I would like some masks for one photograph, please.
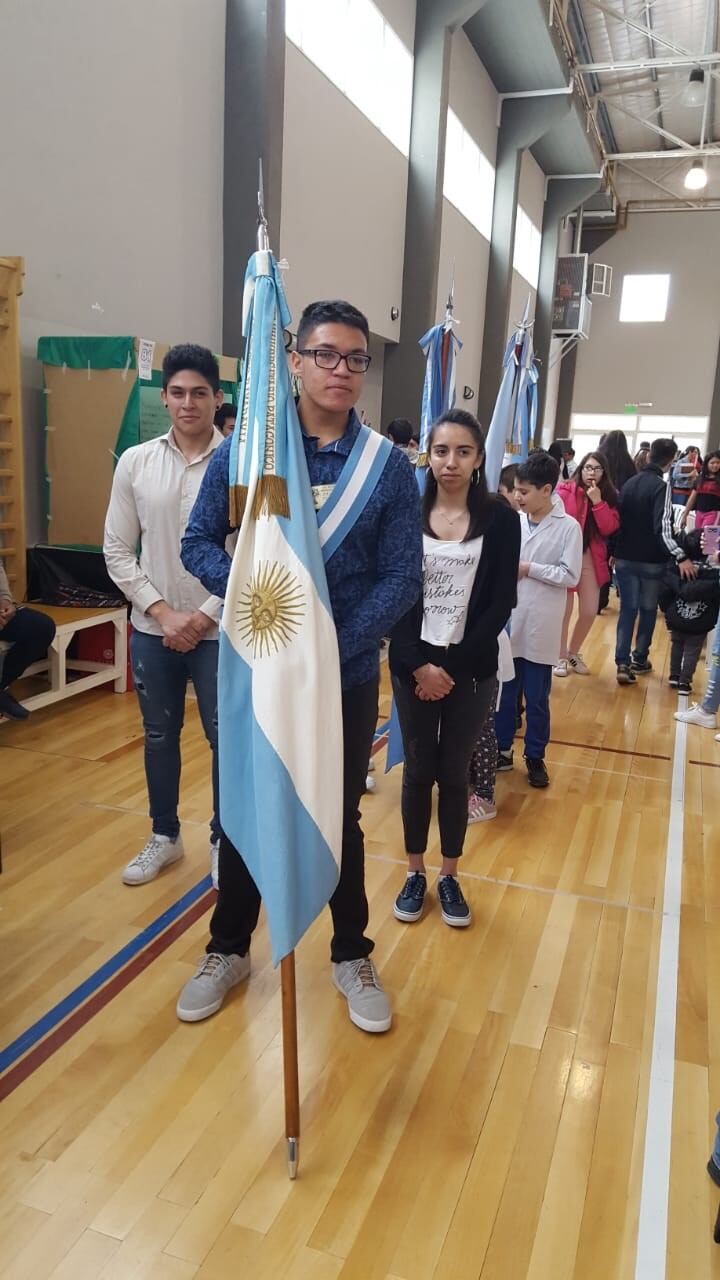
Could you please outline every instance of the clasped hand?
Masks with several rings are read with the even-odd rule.
[[[180,652],[188,652],[194,649],[207,633],[213,624],[213,620],[200,610],[189,613],[169,609],[158,619],[163,632],[163,645],[168,648]]]
[[[416,683],[415,693],[420,700],[429,701],[440,700],[449,694],[454,687],[455,683],[451,676],[441,667],[430,664],[425,664],[413,672]]]
[[[0,598],[0,631],[4,628],[8,622],[10,622],[17,612],[17,608],[13,601],[6,597]]]

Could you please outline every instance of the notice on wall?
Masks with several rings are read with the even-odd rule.
[[[138,346],[138,373],[139,379],[147,381],[152,380],[153,362],[155,345],[154,341],[143,339],[139,339]]]

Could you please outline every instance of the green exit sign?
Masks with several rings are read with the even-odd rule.
[[[623,412],[626,414],[636,415],[638,412],[638,405],[634,404],[625,404]]]

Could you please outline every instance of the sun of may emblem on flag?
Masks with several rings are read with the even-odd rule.
[[[305,610],[304,596],[297,578],[285,567],[276,562],[260,561],[252,578],[241,595],[236,611],[236,617],[241,637],[256,658],[266,656],[291,642],[300,628]]]

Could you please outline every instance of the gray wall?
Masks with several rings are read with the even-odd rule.
[[[720,333],[720,216],[719,212],[631,214],[628,224],[594,254],[594,261],[609,263],[614,270],[612,298],[594,300],[590,341],[580,344],[573,402],[573,412],[620,413],[626,403],[652,402],[654,408],[643,412],[674,415],[709,415]],[[630,324],[618,322],[623,274],[669,273],[671,277],[667,317],[664,323]]]
[[[220,349],[222,256],[221,227],[225,0],[125,0],[121,5],[111,0],[3,0],[1,24],[7,42],[0,87],[0,172],[3,176],[0,221],[0,252],[26,257],[26,289],[21,305],[25,418],[28,542],[45,537],[42,509],[43,440],[39,370],[34,359],[37,337],[44,334],[134,334],[166,342],[193,339]]]

